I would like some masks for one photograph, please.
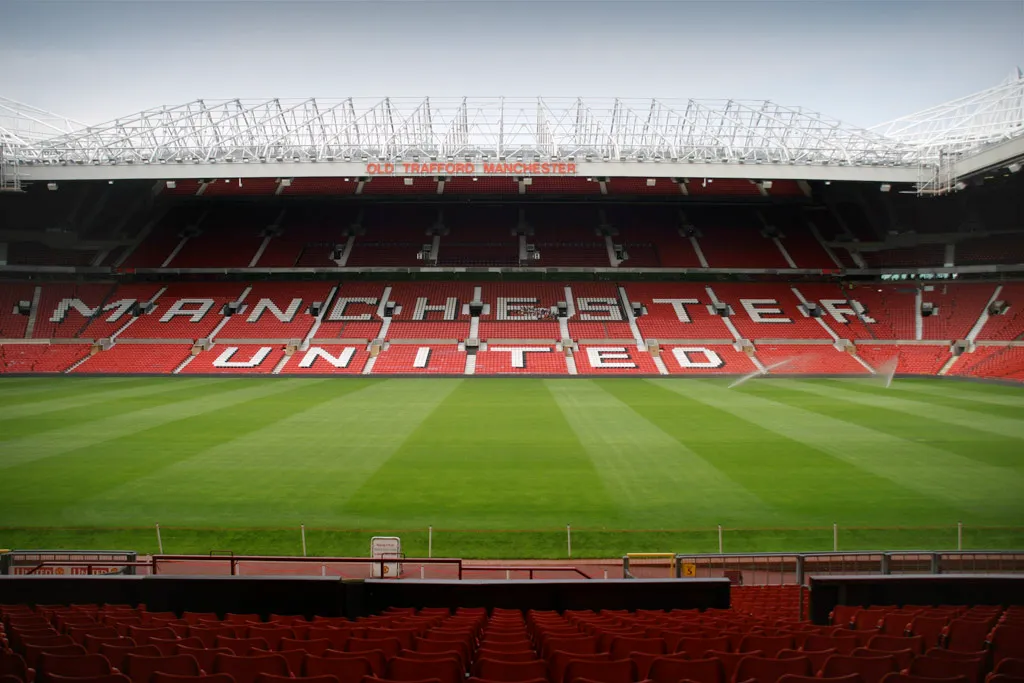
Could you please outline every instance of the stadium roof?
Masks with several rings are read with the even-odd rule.
[[[73,179],[350,176],[384,174],[481,175],[494,171],[496,162],[560,163],[553,173],[596,176],[781,178],[907,182],[922,188],[951,183],[964,173],[956,164],[1004,145],[993,157],[998,163],[1024,156],[1024,79],[1019,70],[999,86],[868,130],[853,127],[806,109],[781,105],[770,101],[471,97],[452,99],[329,99],[203,100],[151,109],[90,128],[19,104],[20,124],[9,128],[0,117],[5,160],[15,159],[25,180]],[[0,113],[14,107],[0,99]],[[509,174],[511,167],[498,164],[498,173]]]

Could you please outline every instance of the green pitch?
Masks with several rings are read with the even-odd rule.
[[[924,379],[896,380],[889,390],[870,379],[758,379],[732,390],[725,379],[415,379],[185,378],[0,378],[0,548],[110,548],[156,551],[155,523],[161,524],[165,552],[299,554],[299,524],[305,524],[311,555],[367,555],[370,535],[398,533],[409,556],[426,555],[426,527],[434,526],[434,556],[517,558],[565,557],[566,524],[572,524],[574,557],[608,557],[630,552],[717,552],[717,524],[725,527],[725,551],[832,549],[832,523],[839,524],[840,549],[956,548],[956,522],[964,522],[964,548],[1024,548],[1024,388]]]

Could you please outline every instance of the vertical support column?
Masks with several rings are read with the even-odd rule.
[[[890,553],[883,553],[881,559],[880,566],[880,570],[882,575],[889,575],[891,571]]]

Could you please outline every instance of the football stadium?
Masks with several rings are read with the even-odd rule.
[[[1024,674],[1024,176],[1024,78],[1019,70],[992,86],[867,129],[774,100],[504,97],[194,99],[87,125],[16,100],[0,99],[0,632],[0,682],[436,683],[681,683],[1017,683]]]

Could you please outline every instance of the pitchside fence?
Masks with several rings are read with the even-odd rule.
[[[617,558],[632,550],[679,550],[692,554],[757,553],[791,548],[808,553],[925,548],[964,551],[984,549],[1015,549],[1024,547],[1024,527],[968,525],[959,523],[942,526],[861,527],[847,526],[768,528],[753,529],[718,526],[709,528],[624,530],[604,528],[506,529],[481,530],[428,528],[389,530],[294,527],[257,528],[171,527],[162,526],[104,528],[100,527],[0,527],[0,547],[45,547],[58,545],[47,540],[53,538],[63,547],[87,547],[98,543],[108,547],[128,547],[146,555],[195,554],[223,548],[237,555],[261,556],[270,555],[337,557],[361,556],[368,551],[371,536],[398,536],[407,555],[428,558],[440,557],[544,558],[548,559]],[[665,554],[644,560],[655,565],[665,562]]]
[[[624,578],[663,578],[667,576],[694,578],[728,578],[736,585],[807,585],[810,575],[913,575],[1013,573],[1024,572],[1024,551],[894,551],[887,552],[762,553],[736,554],[628,554],[622,558]]]

